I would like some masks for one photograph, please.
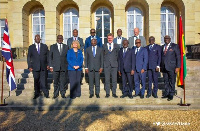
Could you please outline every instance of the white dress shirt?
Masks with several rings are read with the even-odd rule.
[[[35,44],[35,45],[38,52],[38,44],[39,44],[39,45],[39,49],[41,45],[40,44],[41,43],[36,43]]]
[[[112,41],[111,46],[111,51],[112,51],[114,47],[114,43]],[[107,43],[108,49],[109,51],[109,43]]]
[[[73,35],[73,40],[78,40],[78,37],[74,37]]]
[[[61,44],[61,50],[60,48],[60,44],[58,42],[57,45],[59,52],[60,52],[63,47],[63,44]]]
[[[96,39],[96,36],[91,36],[91,40],[94,39]]]
[[[127,48],[123,48],[123,53],[127,51],[128,47]]]
[[[164,44],[163,53],[165,51],[166,45],[167,44]],[[171,42],[167,45],[167,49],[168,49],[171,43]]]
[[[122,40],[122,37],[117,37],[117,44],[121,44]]]

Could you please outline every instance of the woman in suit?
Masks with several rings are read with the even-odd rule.
[[[79,41],[75,40],[76,41],[73,41],[71,45],[71,49],[69,50],[67,54],[68,68],[68,72],[70,84],[70,97],[71,99],[75,99],[76,97],[80,97],[81,95],[81,87],[80,82],[81,78],[81,74],[83,62],[83,55],[81,49],[80,51],[80,46]]]

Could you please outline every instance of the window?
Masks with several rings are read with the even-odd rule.
[[[78,30],[79,26],[79,16],[78,12],[75,8],[71,8],[67,10],[63,13],[63,16],[64,20],[63,18],[64,23],[63,21],[64,33],[64,43],[67,43],[68,38],[72,37],[73,35],[73,30],[76,29]]]
[[[33,41],[34,43],[35,35],[38,34],[39,34],[41,39],[41,42],[44,43],[45,43],[45,11],[43,9],[39,9],[35,11],[32,15],[32,35]]]
[[[0,48],[1,46],[3,41],[3,37],[5,24],[5,20],[4,19],[0,19],[0,26],[1,32],[0,30],[1,41]]]
[[[104,7],[100,7],[102,8],[98,8],[95,13],[95,21],[96,35],[99,36],[102,40],[103,45],[105,43],[107,43],[107,34],[109,34],[111,30],[111,14],[108,8]]]
[[[139,35],[143,36],[143,16],[142,11],[138,8],[134,7],[130,7],[129,9],[128,7],[127,13],[127,17],[128,21],[127,19],[128,25],[127,23],[128,35],[127,33],[128,38],[132,36],[134,36],[134,31],[133,33],[134,28],[138,27],[140,30],[140,31]]]
[[[174,10],[170,7],[162,7],[161,10],[161,44],[164,44],[164,37],[165,35],[169,35],[171,37],[171,41],[174,42],[175,42],[176,37],[175,32],[175,15]]]

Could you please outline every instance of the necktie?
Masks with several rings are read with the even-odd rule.
[[[137,49],[136,56],[138,54],[139,50],[137,47]]]
[[[126,48],[124,48],[123,57],[125,57],[126,52]]]
[[[40,54],[40,50],[39,43],[38,44],[38,54]]]
[[[111,43],[109,43],[109,52],[111,52]]]
[[[76,36],[75,39],[76,41]]]
[[[58,43],[60,44],[60,56],[62,53],[62,43]]]
[[[167,51],[167,45],[165,46],[164,55],[166,55]]]
[[[95,46],[93,46],[93,55],[95,58]]]

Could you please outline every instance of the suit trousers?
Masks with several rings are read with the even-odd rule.
[[[122,73],[122,86],[123,84],[122,93],[124,95],[132,95],[133,89],[132,81],[133,79],[132,78],[134,77],[132,77],[130,72],[125,72],[124,70],[120,73]]]
[[[66,72],[64,71],[54,71],[53,73],[54,87],[54,96],[60,95],[59,94],[59,90],[61,95],[65,95],[66,91],[65,88],[66,80],[66,76],[65,78]]]
[[[139,95],[139,93],[142,97],[144,95],[145,91],[146,78],[146,74],[147,72],[146,71],[143,73],[135,71],[134,75],[135,89],[135,95]],[[140,80],[141,82],[142,87],[140,90]]]
[[[148,80],[149,78],[148,87],[147,94],[149,95],[153,94],[151,95],[157,95],[158,87],[158,75],[159,71],[158,73],[155,69],[148,69]],[[153,86],[154,86],[152,91],[152,83],[153,81]]]
[[[42,70],[38,71],[33,71],[34,83],[34,87],[35,95],[40,95],[40,90],[43,92],[45,96],[48,96],[49,95],[49,91],[47,85],[47,77],[48,73],[47,70]]]
[[[81,95],[81,86],[80,82],[81,78],[81,71],[75,70],[76,71],[70,70],[68,71],[70,86],[70,98],[74,98],[82,96]]]
[[[89,75],[88,73],[89,77],[89,85],[90,95],[93,95],[94,93],[94,79],[95,81],[95,94],[99,94],[100,92],[100,76],[99,71],[89,71]]]
[[[164,79],[165,90],[163,94],[163,96],[166,96],[173,97],[173,96],[175,93],[175,89],[176,75],[175,71],[168,71],[164,69],[163,71],[163,75]]]
[[[112,82],[112,94],[116,94],[117,82],[117,67],[113,67],[109,66],[109,67],[104,68],[105,80],[105,84],[106,94],[110,94],[110,75],[112,79],[111,78]]]

